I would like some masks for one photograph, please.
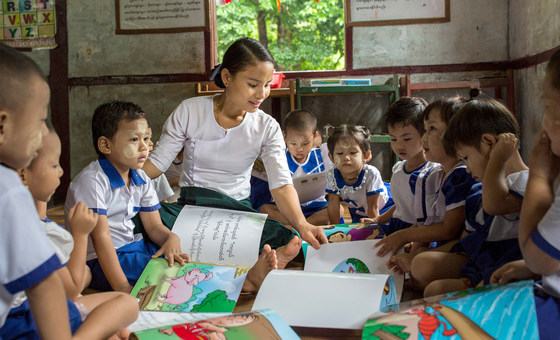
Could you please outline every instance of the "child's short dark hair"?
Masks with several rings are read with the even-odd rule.
[[[549,75],[550,80],[552,85],[555,89],[560,90],[560,49],[558,49],[552,56],[549,60],[546,70]]]
[[[334,149],[336,145],[340,140],[349,139],[355,141],[359,146],[361,150],[364,154],[371,150],[370,141],[370,133],[368,129],[364,126],[359,126],[347,124],[344,124],[340,126],[333,129],[328,138],[327,145],[330,154],[334,156]]]
[[[448,124],[451,119],[458,111],[462,105],[468,101],[468,99],[464,97],[460,96],[454,96],[456,97],[442,98],[438,99],[429,104],[426,108],[422,114],[423,121],[428,120],[430,112],[436,109],[440,111],[441,120],[447,124]],[[455,148],[447,146],[444,140],[444,148],[447,155],[451,157],[456,157]]]
[[[289,129],[299,131],[305,131],[312,130],[314,134],[317,130],[317,119],[315,115],[310,111],[303,109],[297,109],[299,110],[294,110],[288,113],[284,120],[283,127],[283,131],[285,132]]]
[[[147,119],[145,112],[143,111],[141,107],[131,102],[112,101],[101,104],[95,110],[92,119],[92,135],[94,147],[98,155],[103,155],[98,148],[98,139],[103,136],[110,139],[117,133],[119,122],[123,120],[130,121],[141,119]]]
[[[493,98],[482,98],[478,97],[472,99],[465,103],[451,119],[448,125],[444,138],[444,146],[447,148],[455,148],[459,145],[473,147],[480,152],[480,144],[483,134],[487,134],[498,135],[504,133],[511,133],[519,137],[520,129],[517,120],[504,104]]]
[[[402,124],[404,126],[411,125],[421,134],[423,134],[424,128],[422,117],[422,114],[428,104],[423,98],[417,97],[410,97],[406,96],[401,98],[392,104],[384,115],[384,119],[387,126],[393,127],[398,124]]]
[[[38,77],[46,82],[46,80],[37,64],[28,56],[0,42],[0,110],[7,110],[13,112],[19,109],[25,101],[23,97],[27,90],[29,85],[29,81],[34,77]]]

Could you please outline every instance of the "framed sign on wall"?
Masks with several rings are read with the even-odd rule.
[[[55,6],[55,0],[29,0],[25,1],[15,0],[0,0],[1,5],[0,10],[0,41],[14,48],[32,49],[45,48],[53,48],[57,46],[55,39],[56,29]]]
[[[450,21],[450,0],[345,0],[345,17],[347,26],[369,26],[392,25],[400,25],[426,23],[438,23]]]
[[[116,34],[168,33],[194,31],[203,31],[207,29],[209,20],[209,15],[208,0],[115,0],[116,10]]]

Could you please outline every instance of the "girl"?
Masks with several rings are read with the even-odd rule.
[[[372,157],[370,146],[370,134],[367,128],[344,124],[334,129],[327,142],[329,157],[336,167],[328,170],[326,191],[328,195],[328,213],[330,222],[338,222],[340,218],[340,199],[347,203],[353,222],[358,222],[363,218],[376,218],[381,210],[389,200],[389,196],[378,169],[366,163],[370,161]]]
[[[109,337],[127,339],[130,332],[125,327],[136,320],[138,313],[138,306],[135,298],[127,294],[118,292],[106,292],[83,296],[79,293],[88,285],[91,275],[87,271],[85,262],[88,236],[96,224],[97,216],[82,203],[76,204],[69,212],[67,217],[69,232],[47,218],[46,211],[47,203],[60,183],[63,171],[59,164],[59,159],[61,151],[61,144],[56,132],[50,131],[43,141],[43,146],[38,153],[38,157],[32,161],[28,168],[19,170],[23,183],[28,187],[34,199],[37,211],[49,238],[61,263],[67,264],[56,272],[62,281],[68,298],[74,302],[83,321],[80,331],[88,338],[97,339]],[[0,334],[3,339],[17,338],[21,336],[28,336],[30,330],[34,325],[21,320],[30,320],[21,317],[21,311],[25,309],[26,298],[23,294],[12,306],[12,310]]]
[[[417,179],[415,209],[419,228],[410,228],[398,231],[381,240],[375,245],[382,248],[378,251],[377,256],[383,256],[389,252],[395,253],[409,242],[413,242],[410,252],[392,256],[387,265],[399,272],[410,272],[412,259],[419,253],[425,250],[430,242],[442,242],[456,239],[460,236],[465,217],[464,206],[466,198],[472,186],[475,182],[466,171],[466,167],[455,154],[453,150],[445,150],[442,140],[448,122],[465,100],[459,97],[435,100],[423,111],[423,117],[425,132],[422,138],[422,143],[427,161],[440,164],[422,172]],[[450,243],[444,247],[447,251],[452,244]],[[466,261],[463,255],[458,261]]]

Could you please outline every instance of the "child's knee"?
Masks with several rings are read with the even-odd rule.
[[[429,297],[437,295],[442,294],[442,292],[446,291],[446,286],[444,282],[444,280],[437,280],[428,284],[424,290],[424,298]]]
[[[430,254],[422,253],[413,257],[411,264],[411,275],[417,280],[426,284],[430,282],[430,278],[433,277],[431,268],[430,263],[431,263],[429,255]]]

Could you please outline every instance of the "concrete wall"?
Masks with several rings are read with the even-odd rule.
[[[522,0],[510,0],[508,19],[509,23],[509,55],[512,60],[540,53],[560,45],[560,22],[557,17],[560,12],[560,2],[545,0],[526,1]],[[535,137],[541,126],[541,120],[543,108],[540,100],[541,90],[541,83],[544,78],[544,71],[546,63],[542,63],[525,69],[515,70],[516,110],[522,126],[521,149],[524,159],[528,161],[528,156],[533,144]]]

